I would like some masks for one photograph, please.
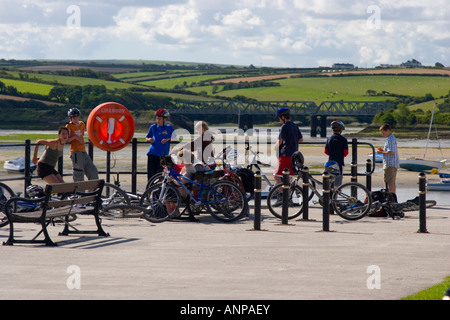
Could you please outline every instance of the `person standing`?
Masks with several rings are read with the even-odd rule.
[[[167,119],[170,115],[168,111],[164,109],[159,109],[155,112],[156,120],[156,124],[151,125],[148,132],[146,136],[146,141],[151,144],[148,150],[147,155],[147,171],[148,181],[154,175],[162,171],[161,163],[161,157],[169,155],[170,151],[170,144],[172,137],[174,133],[174,128],[169,124],[165,123]]]
[[[343,180],[343,176],[344,158],[349,154],[348,143],[347,139],[341,135],[344,129],[345,131],[345,124],[341,121],[333,121],[331,124],[333,135],[328,138],[326,143],[324,152],[329,156],[329,161],[335,161],[339,166],[340,174],[334,177],[334,187],[337,187],[341,185]]]
[[[290,109],[286,108],[281,108],[277,110],[277,117],[282,125],[279,135],[277,144],[275,145],[275,149],[277,149],[279,158],[277,167],[274,173],[276,183],[281,183],[284,169],[289,169],[291,177],[294,173],[291,167],[291,158],[294,152],[298,151],[299,143],[303,142],[303,137],[298,125],[291,121],[290,113]]]
[[[69,136],[69,130],[65,127],[60,127],[58,131],[58,139],[37,139],[32,160],[33,164],[37,164],[37,173],[40,178],[49,184],[64,183],[62,176],[57,172],[55,168],[58,161],[63,155],[64,146],[68,140]],[[44,145],[46,148],[40,158],[38,158],[38,151],[40,145]]]
[[[379,129],[382,135],[386,140],[384,148],[379,147],[376,152],[383,155],[384,182],[385,182],[390,192],[396,194],[396,179],[397,173],[399,166],[399,158],[396,139],[392,132],[389,124],[383,124]]]
[[[75,182],[84,181],[84,175],[86,175],[89,181],[98,179],[98,171],[91,158],[86,151],[84,139],[85,125],[80,119],[81,114],[79,109],[75,108],[71,108],[68,112],[68,116],[70,121],[66,126],[69,130],[69,137],[68,141],[71,145],[70,150],[71,155],[70,156],[73,166],[73,181]]]

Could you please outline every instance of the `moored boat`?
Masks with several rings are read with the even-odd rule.
[[[24,173],[25,171],[25,157],[21,157],[14,159],[5,161],[4,165],[4,169],[5,169],[10,173]],[[30,172],[33,172],[36,168],[37,166],[30,161]]]

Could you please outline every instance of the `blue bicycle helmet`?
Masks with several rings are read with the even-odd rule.
[[[335,161],[328,161],[325,165],[325,170],[331,174],[336,175],[340,175],[341,171],[340,170],[339,164]]]
[[[290,112],[290,109],[288,108],[281,108],[277,110],[277,118],[278,118],[284,115],[287,116],[289,116]]]

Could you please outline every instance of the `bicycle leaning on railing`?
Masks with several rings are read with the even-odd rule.
[[[332,190],[331,189],[330,204],[336,213],[343,218],[347,220],[357,220],[362,218],[368,213],[371,208],[372,203],[370,191],[364,185],[354,182],[348,182]],[[293,156],[292,161],[292,168],[298,176],[291,181],[289,187],[288,215],[288,219],[296,218],[302,214],[304,201],[303,196],[303,190],[299,182],[302,177],[303,162]],[[273,186],[267,197],[267,204],[270,212],[277,218],[282,218],[282,209],[283,205],[282,201],[283,183]],[[311,192],[307,201],[310,201],[315,194],[319,199],[318,203],[323,205],[323,196],[317,188],[324,184],[309,173],[309,187]],[[330,177],[331,183],[334,179],[332,173]]]
[[[142,216],[147,220],[153,222],[161,222],[173,218],[179,217],[183,211],[182,207],[186,205],[189,211],[191,207],[204,206],[207,212],[213,216],[217,220],[225,222],[232,222],[242,218],[248,213],[248,203],[245,194],[238,185],[230,181],[213,179],[218,177],[223,176],[223,172],[209,170],[204,172],[196,172],[194,179],[190,179],[173,170],[173,163],[164,160],[165,162],[162,181],[151,186],[145,191],[140,200],[140,206],[146,208],[147,212]],[[186,194],[186,197],[182,197],[180,191]],[[216,182],[209,183],[211,180]]]

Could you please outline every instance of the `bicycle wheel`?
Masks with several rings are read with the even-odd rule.
[[[155,184],[160,183],[163,181],[164,177],[163,172],[159,172],[152,176],[148,181],[146,186],[146,190],[151,187],[151,186]]]
[[[111,205],[105,208],[103,212],[103,214],[109,217],[114,218],[137,218],[142,217],[147,213],[147,209],[143,207],[134,205],[118,204],[114,205]]]
[[[6,202],[11,198],[15,196],[15,194],[10,187],[3,183],[0,183],[0,227],[6,226],[9,222],[6,216],[5,209]],[[16,206],[16,202],[14,202],[13,206]],[[16,211],[14,207],[12,211]]]
[[[102,215],[107,208],[107,207],[120,204],[128,205],[132,204],[126,192],[122,189],[116,185],[109,183],[105,183],[104,188],[103,188],[101,197],[102,199],[100,212]]]
[[[350,182],[340,186],[332,192],[331,198],[331,202],[336,213],[343,218],[349,220],[357,220],[363,218],[369,211],[372,205],[372,201],[370,193],[366,187],[358,183]]]
[[[288,194],[288,219],[292,219],[297,217],[302,214],[303,204],[303,191],[301,187],[296,184],[292,185],[291,183]],[[277,218],[282,219],[283,195],[283,184],[277,184],[270,190],[267,199],[267,205],[271,213]]]
[[[148,221],[157,223],[165,221],[178,215],[180,211],[181,199],[180,193],[176,187],[164,183],[151,186],[150,188],[145,191],[140,201],[140,206],[147,209],[147,212],[142,216]]]
[[[216,219],[223,222],[232,222],[244,217],[248,210],[248,204],[245,193],[234,183],[227,181],[218,181],[211,186],[212,190],[208,190],[206,197],[208,212]]]

